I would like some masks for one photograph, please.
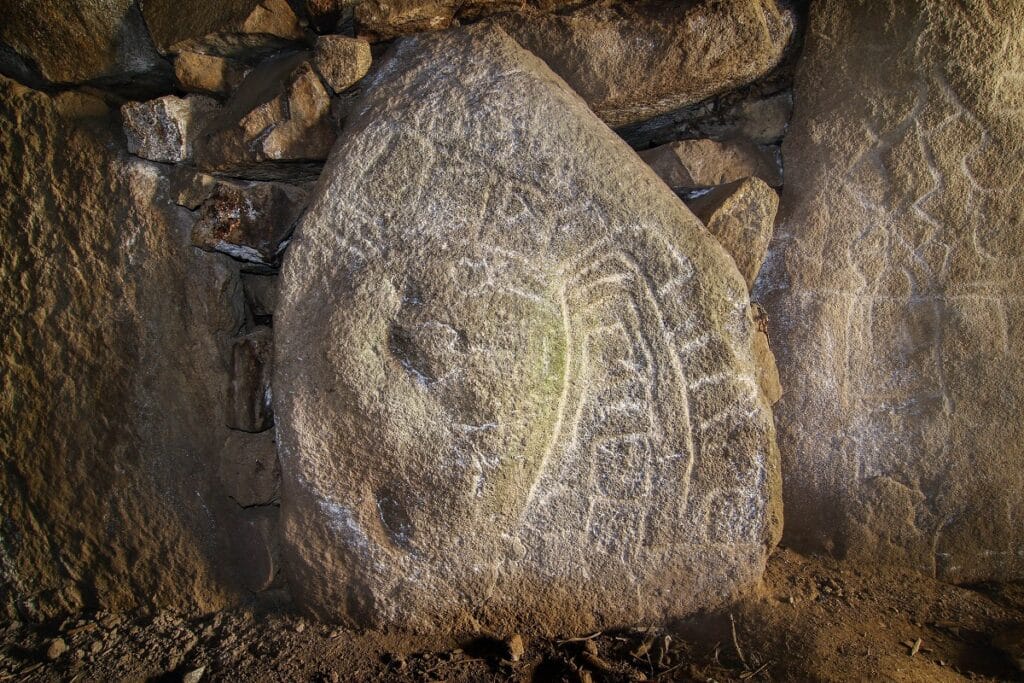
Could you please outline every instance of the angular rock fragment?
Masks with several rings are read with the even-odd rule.
[[[523,46],[541,58],[573,88],[610,127],[623,126],[654,117],[754,81],[779,64],[794,30],[795,17],[776,0],[736,0],[729,2],[679,2],[675,0],[642,0],[611,6],[606,3],[591,3],[571,12],[542,15],[506,15],[494,18]]]
[[[730,254],[747,283],[748,287],[752,287],[764,261],[772,234],[779,201],[777,193],[764,182],[757,178],[748,178],[713,188],[709,193],[689,202],[688,206]]]
[[[345,90],[353,85],[365,76],[371,64],[371,53],[369,44],[364,40],[350,38],[343,36],[332,35],[319,37],[316,42],[314,52],[314,65],[326,84],[336,93]]]
[[[191,95],[184,98],[168,95],[157,99],[143,102],[128,102],[120,108],[128,149],[132,153],[152,161],[171,162],[182,162],[192,157],[194,143],[201,131],[205,119],[218,109],[217,102],[204,96]]]
[[[549,69],[494,26],[401,39],[367,86],[285,258],[275,322],[277,431],[282,461],[285,558],[297,600],[320,617],[441,632],[484,627],[566,633],[617,623],[637,623],[712,607],[757,581],[779,529],[778,474],[770,409],[757,384],[746,285],[730,258],[678,199]]]
[[[1021,87],[1024,5],[1014,2],[963,5],[935,0],[887,4],[825,0],[813,3],[805,51],[794,88],[797,105],[786,140],[787,178],[778,227],[758,295],[770,315],[772,338],[786,392],[779,404],[780,443],[788,460],[786,486],[787,528],[791,543],[808,550],[831,549],[855,561],[905,565],[953,583],[1024,579],[1024,304],[1020,284],[1024,275],[1024,182],[1024,91]]]
[[[782,174],[772,148],[764,148],[745,141],[718,142],[709,139],[678,141],[640,152],[641,157],[676,192],[684,195],[699,190],[730,183],[752,176],[759,178],[772,187],[779,187],[782,183]]]
[[[265,265],[274,265],[305,206],[307,193],[303,189],[287,184],[272,182],[219,181],[199,209],[199,216],[192,230],[192,243],[204,249],[220,251],[240,260]]]
[[[157,48],[164,53],[175,54],[184,51],[190,51],[224,56],[251,57],[269,53],[291,45],[304,37],[299,21],[287,0],[219,0],[215,2],[204,0],[140,0],[141,10]]]
[[[256,434],[232,430],[225,439],[220,455],[219,478],[225,493],[239,505],[245,507],[270,504],[278,498],[280,483],[280,470],[273,430],[269,430]]]
[[[166,90],[171,84],[171,72],[155,49],[134,0],[106,0],[102,2],[77,2],[71,12],[66,0],[11,0],[4,3],[0,25],[0,43],[10,46],[40,78],[51,83],[97,83],[143,94],[160,89]]]
[[[186,51],[177,55],[174,61],[175,75],[180,86],[186,91],[217,95],[228,95],[241,83],[248,71],[244,65],[229,58]]]
[[[258,433],[269,429],[274,425],[273,418],[271,385],[273,346],[273,333],[269,327],[261,327],[235,340],[232,347],[232,360],[227,401],[227,416],[226,425],[230,428],[245,432]]]
[[[231,173],[250,173],[262,178],[274,173],[275,161],[294,166],[299,162],[323,162],[334,143],[335,131],[331,117],[331,96],[303,54],[288,56],[269,62],[254,70],[246,79],[226,105],[223,113],[211,123],[210,130],[198,144],[197,163],[203,169]]]

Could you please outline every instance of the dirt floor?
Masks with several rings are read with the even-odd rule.
[[[406,638],[374,632],[353,633],[292,616],[240,610],[202,616],[92,614],[44,625],[8,624],[0,628],[0,680],[75,681],[154,680],[158,681],[255,680],[322,681],[622,681],[893,680],[897,681],[1024,680],[1024,585],[948,586],[910,572],[853,567],[780,549],[773,557],[762,591],[726,611],[675,625],[636,627],[563,640],[523,641],[513,634],[478,639],[444,651],[425,651]]]

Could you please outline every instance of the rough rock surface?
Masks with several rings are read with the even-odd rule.
[[[796,111],[785,143],[787,178],[777,230],[759,294],[771,317],[772,339],[787,392],[780,403],[778,421],[786,474],[787,529],[791,542],[805,548],[825,548],[858,560],[897,562],[957,583],[1024,576],[1024,328],[1024,301],[1020,292],[1024,259],[1024,90],[1020,87],[1024,64],[1024,5],[983,0],[969,6],[929,0],[909,2],[825,2],[813,3],[806,50],[795,86]]]
[[[226,105],[220,116],[211,122],[207,132],[197,145],[197,164],[203,169],[231,173],[271,173],[275,163],[322,162],[327,156],[335,140],[335,130],[332,122],[330,94],[303,53],[269,61],[252,71]]]
[[[497,13],[521,10],[535,10],[548,11],[571,5],[581,4],[582,0],[356,0],[349,3],[355,6],[355,17],[360,33],[380,39],[390,39],[401,35],[448,28],[465,19],[472,20]],[[317,4],[330,4],[332,0],[321,0]],[[338,5],[346,0],[333,0]]]
[[[40,617],[85,606],[124,609],[144,605],[211,610],[223,605],[235,591],[228,580],[229,564],[218,560],[224,549],[210,522],[229,501],[214,486],[227,371],[220,341],[236,333],[242,314],[237,270],[229,259],[199,252],[188,243],[189,212],[171,203],[168,184],[156,165],[133,158],[117,148],[117,134],[76,118],[84,103],[71,92],[52,98],[0,78],[0,200],[3,229],[0,274],[5,285],[0,302],[0,348],[4,349],[0,382],[0,491],[4,520],[0,536],[0,607],[7,616]]]
[[[756,582],[779,529],[778,478],[771,413],[756,384],[746,286],[730,258],[689,211],[556,75],[497,28],[481,27],[403,39],[367,85],[286,256],[275,324],[275,406],[282,463],[285,557],[297,600],[319,616],[438,632],[522,623],[531,630],[569,632],[617,623],[642,623],[715,605]]]
[[[273,335],[270,327],[261,327],[237,339],[232,344],[232,365],[227,397],[227,426],[231,429],[255,433],[270,429],[274,423],[272,401],[271,380],[273,369]]]
[[[272,316],[276,308],[279,278],[275,275],[270,275],[242,273],[242,282],[247,304],[252,315],[263,317]]]
[[[204,249],[219,251],[244,261],[269,265],[275,265],[306,203],[307,191],[295,186],[273,182],[218,181],[199,209],[199,216],[192,229],[192,243]]]
[[[795,50],[790,49],[783,63],[767,77],[740,88],[638,123],[616,128],[616,132],[635,149],[646,149],[682,139],[710,138],[717,140],[745,139],[760,144],[778,144],[786,133],[793,108],[792,77],[797,61]]]
[[[679,2],[675,0],[640,0],[616,5],[598,1],[570,13],[543,15],[512,15],[495,18],[524,47],[540,57],[557,73],[564,78],[604,121],[613,127],[631,124],[663,114],[748,83],[767,73],[780,62],[794,30],[794,16],[774,0],[735,0],[731,2]]]
[[[175,53],[186,50],[225,56],[249,56],[272,52],[302,39],[304,35],[298,19],[287,0],[219,0],[215,2],[204,0],[140,0],[142,13],[157,48],[163,53]]]
[[[280,473],[274,432],[269,430],[256,434],[230,430],[227,435],[220,455],[219,478],[222,486],[227,495],[242,507],[247,507],[270,504],[279,497]]]
[[[194,144],[207,117],[214,115],[218,106],[216,101],[204,96],[192,95],[183,98],[172,95],[143,102],[129,102],[121,106],[121,113],[128,149],[132,153],[149,160],[167,162],[180,162],[191,158]]]
[[[640,152],[641,157],[675,192],[683,194],[716,186],[735,182],[751,176],[760,178],[772,187],[782,186],[782,174],[773,148],[759,146],[747,141],[720,142],[708,139],[678,141]]]
[[[332,35],[319,37],[316,42],[314,52],[314,65],[326,84],[335,92],[340,92],[350,87],[365,76],[371,65],[371,53],[369,44],[364,40],[349,38],[345,36]]]
[[[174,61],[175,76],[180,86],[186,91],[218,95],[228,95],[241,83],[249,70],[241,63],[230,58],[187,51],[178,54]]]
[[[779,203],[778,194],[764,182],[757,178],[748,178],[713,188],[710,192],[688,203],[689,207],[734,259],[740,272],[746,280],[748,287],[752,286],[764,262],[773,231]]]
[[[66,0],[5,0],[0,8],[0,42],[8,45],[29,63],[38,76],[52,83],[70,83],[93,82],[146,88],[170,82],[170,69],[155,49],[134,0],[104,0],[100,2],[76,2],[71,12]]]
[[[241,582],[247,591],[258,592],[270,588],[276,577],[280,566],[279,511],[276,506],[262,506],[243,510],[235,510],[233,517],[228,523],[232,541],[231,545],[235,562],[241,569]]]

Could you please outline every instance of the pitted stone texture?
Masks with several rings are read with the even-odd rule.
[[[0,610],[9,618],[40,618],[87,609],[127,610],[143,606],[184,610],[221,608],[242,589],[230,580],[231,564],[223,561],[226,542],[215,527],[224,508],[234,506],[215,485],[226,376],[223,344],[243,323],[238,270],[228,258],[199,252],[187,242],[191,213],[173,204],[163,167],[128,156],[106,123],[98,130],[62,112],[89,110],[63,95],[53,98],[0,79],[0,199],[4,246],[0,251],[0,274],[5,285],[0,301],[0,385],[0,494],[4,515],[0,569]]]
[[[219,0],[215,2],[204,0],[140,0],[141,10],[157,48],[164,53],[191,51],[224,56],[252,56],[271,52],[290,45],[304,37],[299,21],[287,0]]]
[[[72,83],[95,82],[118,85],[132,84],[137,88],[170,86],[170,73],[154,46],[134,0],[108,0],[83,2],[69,3],[65,0],[5,0],[0,10],[0,43],[5,43],[30,63],[31,67],[42,79],[54,83]]]
[[[319,37],[316,42],[314,52],[314,65],[326,84],[335,92],[340,92],[350,87],[365,76],[371,64],[371,53],[369,43],[363,40],[333,35]]]
[[[748,141],[719,142],[711,139],[694,139],[677,141],[638,153],[674,191],[682,194],[738,181],[751,176],[760,178],[773,187],[782,186],[782,174],[776,155],[777,148],[756,145]]]
[[[209,125],[207,132],[197,144],[197,163],[202,169],[229,173],[258,173],[278,162],[322,162],[327,156],[335,140],[335,132],[331,117],[331,96],[304,54],[296,54],[269,61],[252,71],[225,106],[223,113]]]
[[[275,398],[282,463],[286,558],[296,596],[306,608],[326,618],[441,632],[485,626],[566,632],[618,623],[643,623],[720,604],[757,581],[779,528],[778,479],[771,414],[756,383],[746,285],[728,256],[687,209],[556,75],[497,28],[478,28],[403,39],[369,83],[286,255],[275,325],[278,347]]]
[[[792,543],[804,548],[826,548],[860,561],[894,561],[955,582],[1024,577],[1024,337],[1024,306],[1020,287],[1024,266],[1024,163],[1024,33],[1024,5],[985,1],[966,6],[930,0],[866,3],[825,0],[813,4],[806,50],[795,86],[796,111],[786,140],[787,178],[776,236],[760,284],[786,393],[779,405],[780,442],[786,465],[787,528]]]
[[[204,249],[221,252],[243,261],[274,266],[306,204],[307,192],[298,187],[282,183],[268,182],[216,181],[212,190],[199,209],[199,217],[192,229],[192,243]]]
[[[794,31],[795,17],[775,0],[735,0],[728,2],[679,2],[675,0],[641,0],[625,3],[595,2],[571,12],[545,15],[506,15],[495,19],[523,46],[541,58],[572,87],[609,126],[624,126],[655,117],[751,82],[764,75],[780,63]]]
[[[204,96],[191,95],[184,98],[168,95],[157,99],[143,102],[129,102],[120,107],[128,149],[132,153],[149,160],[167,162],[180,162],[191,158],[194,143],[202,129],[204,119],[214,114],[218,107],[216,101]]]
[[[688,203],[689,207],[730,254],[747,283],[748,287],[752,286],[764,262],[773,231],[779,203],[778,194],[764,182],[757,178],[747,178],[742,180],[713,188],[710,192]]]

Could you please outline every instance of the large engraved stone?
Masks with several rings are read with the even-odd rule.
[[[756,383],[746,285],[730,258],[652,171],[550,70],[499,30],[482,27],[403,39],[371,80],[328,164],[311,208],[286,254],[275,325],[277,369],[274,388],[282,457],[285,558],[299,602],[321,617],[439,632],[519,623],[548,632],[567,632],[624,622],[645,622],[717,605],[757,580],[779,530],[778,478],[771,413]]]
[[[1020,284],[1024,267],[1024,162],[1024,33],[1024,4],[983,1],[966,6],[933,1],[854,3],[836,1],[814,2],[802,69],[797,78],[795,119],[784,145],[787,177],[776,238],[761,283],[786,394],[779,405],[780,444],[786,464],[787,532],[792,543],[865,560],[901,563],[956,582],[1024,577],[1024,305]]]

